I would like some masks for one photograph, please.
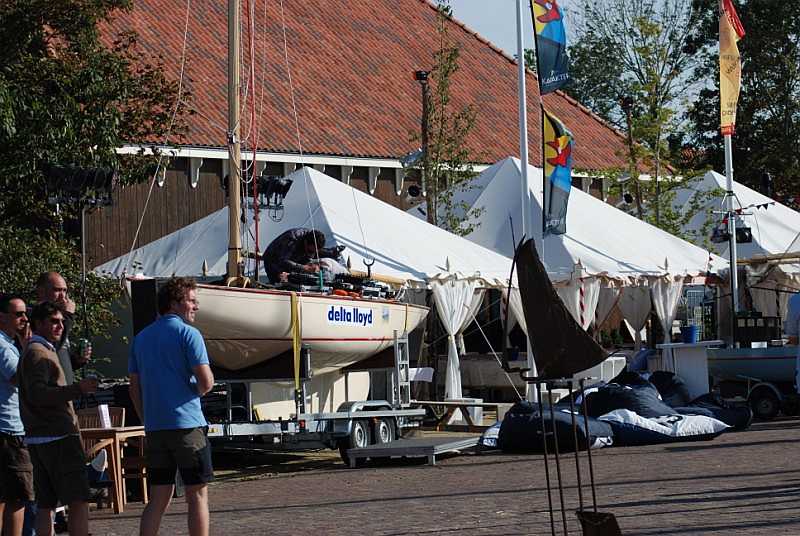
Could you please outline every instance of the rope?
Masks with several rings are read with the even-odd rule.
[[[250,72],[249,83],[252,88],[251,92],[253,96],[250,101],[250,127],[254,133],[254,137],[252,145],[253,153],[252,163],[253,168],[252,181],[253,203],[253,218],[255,229],[254,243],[256,256],[254,267],[255,278],[258,279],[258,255],[260,251],[259,242],[259,214],[258,191],[258,180],[256,180],[256,163],[259,134],[256,111],[255,88],[255,42],[254,38],[255,30],[255,4],[247,0],[247,11],[248,39],[249,45],[248,49],[250,64]]]
[[[473,320],[478,327],[481,333],[493,356],[502,369],[502,362],[497,354],[494,350],[488,338],[485,333],[482,329],[480,325],[474,312],[472,312],[472,316]],[[510,376],[504,369],[503,372],[512,388],[513,388],[518,397],[519,401],[523,400],[523,398]],[[464,307],[469,307],[468,305],[464,304]]]
[[[297,110],[294,88],[288,51],[288,42],[286,28],[283,0],[279,1],[280,8],[283,40],[284,48],[284,58],[289,86],[291,105],[293,114],[296,137],[299,154],[300,164],[303,166],[304,154],[299,126],[299,116]],[[315,228],[310,200],[310,196],[306,195],[306,200],[309,219],[312,231],[316,229]],[[319,258],[319,246],[316,239],[316,233],[313,234],[316,257]],[[308,195],[308,172],[304,170],[304,184]]]
[[[188,33],[190,9],[191,0],[187,0],[186,5],[185,19],[178,87],[175,105],[164,138],[163,145],[167,145],[177,114],[181,101],[186,60],[186,52],[188,37]],[[139,236],[156,181],[162,166],[163,154],[159,154],[156,169],[150,182],[148,193],[127,258],[124,265],[123,274],[125,274],[130,266],[131,258]]]

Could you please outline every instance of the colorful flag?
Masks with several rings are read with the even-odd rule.
[[[556,0],[534,0],[531,4],[535,30],[534,34],[536,46],[538,76],[540,92],[543,95],[557,90],[569,81],[568,66],[569,61],[566,51],[566,36],[562,12]]]
[[[574,142],[572,133],[566,129],[562,122],[542,108],[543,116],[544,192],[543,208],[544,234],[562,234],[566,232],[566,220],[568,199],[572,183],[571,173],[572,167],[572,153]]]
[[[740,89],[741,63],[737,42],[746,34],[731,0],[720,0],[719,37],[720,93],[721,130],[723,135],[730,135],[734,134],[737,103]]]

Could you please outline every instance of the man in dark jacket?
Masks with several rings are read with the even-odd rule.
[[[97,380],[88,378],[68,386],[54,345],[62,338],[64,315],[58,306],[47,301],[35,306],[30,317],[33,334],[19,363],[18,372],[20,411],[26,435],[25,442],[28,446],[33,464],[33,479],[38,509],[36,523],[36,533],[43,536],[52,535],[52,516],[58,503],[69,505],[69,527],[71,535],[86,535],[88,531],[88,508],[89,488],[85,465],[85,455],[79,433],[77,418],[72,405],[73,398],[96,391]]]
[[[279,282],[281,273],[292,273],[296,272],[319,273],[319,259],[326,257],[335,259],[339,257],[342,247],[325,248],[325,236],[321,231],[304,228],[294,228],[283,233],[270,243],[263,256],[264,260],[265,270],[270,281],[274,283]]]

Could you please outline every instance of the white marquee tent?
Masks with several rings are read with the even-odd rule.
[[[733,181],[733,191],[737,200],[734,207],[742,208],[744,215],[737,218],[737,225],[750,227],[752,234],[752,243],[737,243],[737,259],[753,259],[766,255],[780,255],[788,253],[800,254],[800,213],[740,183]],[[725,176],[710,170],[698,181],[689,187],[678,190],[675,199],[676,207],[685,212],[692,210],[696,212],[684,229],[696,244],[708,244],[711,249],[727,259],[730,255],[728,242],[711,243],[709,239],[712,228],[720,223],[721,215],[711,212],[721,210],[726,188]],[[756,308],[766,315],[782,315],[785,311],[790,291],[800,290],[800,264],[796,259],[791,262],[770,264],[752,265],[748,270],[748,283],[753,287],[750,291]]]
[[[610,311],[616,302],[637,335],[644,324],[651,306],[659,313],[665,332],[669,333],[684,282],[689,278],[717,272],[728,265],[724,259],[623,212],[608,204],[576,188],[571,191],[568,208],[566,234],[547,236],[542,247],[541,237],[542,221],[542,170],[529,165],[528,169],[533,205],[529,225],[543,261],[563,300],[576,319],[586,328],[595,320],[595,313]],[[466,207],[484,210],[470,222],[480,225],[466,237],[477,243],[509,256],[513,255],[515,238],[518,242],[522,236],[521,167],[519,159],[509,157],[494,164],[474,179],[471,188],[455,194],[454,204],[464,203]],[[417,217],[424,217],[424,207],[410,209]],[[649,287],[649,292],[640,292],[642,286]]]
[[[286,230],[299,227],[313,228],[323,231],[328,241],[326,245],[345,245],[344,258],[349,257],[354,270],[367,271],[363,261],[376,260],[372,270],[377,273],[409,281],[414,284],[450,278],[479,279],[484,286],[503,286],[508,279],[511,263],[509,258],[415,218],[375,198],[307,166],[287,177],[294,181],[285,199],[283,218],[278,222],[271,220],[262,208],[260,215],[259,240],[262,252],[271,241]],[[165,277],[173,275],[201,276],[206,262],[208,276],[222,276],[226,270],[228,239],[228,211],[226,207],[160,239],[134,250],[130,258],[123,256],[100,265],[94,270],[119,276],[123,273],[140,272],[148,276]],[[245,233],[244,248],[254,251],[252,213],[248,211],[249,231]],[[252,274],[255,261],[249,261],[248,275]]]
[[[289,229],[301,227],[320,229],[328,239],[327,245],[345,245],[344,257],[349,259],[354,270],[367,271],[363,261],[374,262],[372,272],[408,281],[411,286],[431,287],[439,316],[449,336],[448,362],[445,386],[446,397],[458,398],[462,397],[458,352],[458,344],[462,332],[471,322],[481,302],[484,287],[505,287],[510,272],[511,259],[473,242],[447,232],[309,167],[304,167],[288,177],[294,181],[285,199],[283,217],[277,223],[261,212],[259,240],[261,252],[276,236]],[[203,276],[203,264],[207,266],[206,275],[220,276],[225,274],[228,242],[228,209],[224,208],[184,228],[135,250],[131,256],[123,256],[96,267],[96,271],[116,275],[142,273],[147,276],[166,277],[173,275]],[[254,223],[245,234],[244,249],[253,251]],[[248,276],[253,273],[254,261],[249,261]],[[247,221],[252,222],[252,213]]]

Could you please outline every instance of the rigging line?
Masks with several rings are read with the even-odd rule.
[[[356,189],[351,186],[351,192],[358,223],[362,238],[362,244],[364,248],[366,254],[368,250],[368,245],[366,239],[358,206],[356,195],[355,193]],[[372,257],[373,262],[375,257]]]
[[[228,130],[226,126],[218,122],[202,112],[202,111],[192,105],[187,101],[182,100],[181,103],[183,105],[189,110],[196,114],[210,123],[215,128],[222,132],[227,134]]]
[[[188,34],[191,0],[186,0],[186,7],[184,31],[181,55],[180,69],[178,83],[178,88],[175,105],[164,138],[163,145],[167,145],[182,99],[183,83],[186,61],[186,51],[188,38]],[[163,154],[159,154],[156,169],[151,180],[144,206],[135,233],[123,270],[123,274],[127,272],[138,239],[157,178],[162,167]]]
[[[250,69],[250,78],[249,83],[251,88],[250,111],[250,128],[254,135],[252,146],[252,193],[253,219],[255,230],[254,243],[255,249],[255,253],[259,254],[259,208],[258,199],[257,160],[257,153],[259,134],[256,113],[255,86],[255,0],[247,0],[248,38],[248,49]],[[258,276],[258,263],[256,260],[255,267],[256,280]]]
[[[495,351],[477,319],[475,312],[471,312],[473,320],[478,327],[485,341],[488,346],[491,353],[495,359],[502,369],[503,365],[500,359]],[[523,398],[510,376],[504,369],[503,372],[512,388],[513,388],[520,401],[524,399]],[[463,307],[469,308],[469,306],[464,303]]]
[[[299,162],[303,167],[304,184],[306,191],[306,200],[310,224],[313,232],[315,228],[312,209],[308,192],[308,178],[309,174],[303,163],[304,157],[301,136],[299,126],[299,120],[296,103],[291,69],[288,52],[288,42],[286,28],[284,7],[283,0],[279,0],[281,19],[283,43],[283,49],[289,87],[291,104],[292,108],[299,155]],[[316,239],[316,233],[313,234],[316,257],[319,258],[319,246]]]

